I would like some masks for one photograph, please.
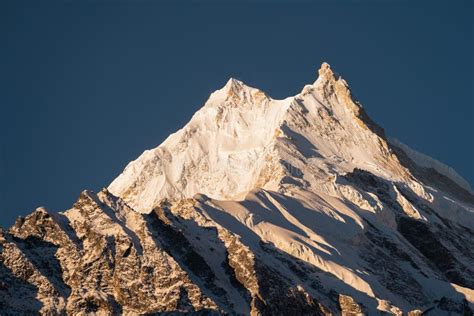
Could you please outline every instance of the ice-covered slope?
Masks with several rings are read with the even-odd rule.
[[[238,80],[230,79],[222,89],[213,93],[202,109],[197,112],[185,127],[167,138],[159,147],[146,151],[136,160],[130,163],[119,177],[108,187],[111,192],[123,198],[138,211],[148,213],[164,198],[175,200],[192,197],[195,193],[201,193],[220,199],[241,199],[252,189],[256,187],[276,188],[278,177],[278,159],[274,152],[274,148],[279,126],[293,98],[282,100],[273,100],[259,90],[247,86]],[[273,166],[274,170],[267,170]]]
[[[213,93],[202,109],[198,111],[184,128],[173,134],[155,149],[145,151],[139,158],[129,164],[121,175],[112,182],[108,189],[114,194],[123,198],[136,210],[147,213],[163,199],[175,200],[192,197],[198,192],[217,199],[243,199],[248,192],[255,188],[279,190],[282,179],[287,175],[293,176],[291,161],[303,157],[305,162],[312,162],[310,166],[327,175],[350,171],[356,167],[370,170],[377,174],[388,178],[401,179],[408,175],[391,155],[387,144],[382,137],[382,130],[371,122],[360,105],[351,98],[350,92],[344,80],[336,77],[327,64],[323,64],[319,72],[319,76],[314,84],[306,86],[300,94],[283,100],[273,100],[261,91],[231,78],[223,88]]]
[[[355,240],[363,240],[371,222],[382,232],[400,231],[400,215],[430,223],[439,222],[428,209],[432,208],[444,216],[445,220],[464,225],[474,231],[474,222],[471,203],[456,202],[456,189],[444,194],[436,189],[436,182],[425,187],[426,179],[418,179],[412,165],[405,162],[414,156],[399,157],[385,137],[383,130],[370,119],[362,107],[352,96],[347,83],[333,72],[328,64],[323,64],[319,70],[319,76],[313,84],[305,86],[300,94],[280,101],[273,100],[260,91],[231,79],[224,88],[213,93],[205,105],[182,130],[172,135],[158,148],[146,152],[134,162],[130,163],[122,174],[110,185],[109,190],[124,199],[136,210],[147,213],[165,198],[172,201],[193,197],[197,193],[207,196],[226,213],[231,215],[265,241],[270,243],[282,251],[302,260],[335,277],[345,285],[371,297],[382,297],[407,309],[413,301],[400,299],[387,289],[388,285],[366,272],[361,262],[365,255],[353,250]],[[418,276],[405,275],[406,280],[398,281],[397,287],[409,286]],[[431,283],[423,280],[418,291],[429,291]],[[460,184],[459,192],[464,185],[450,173],[442,175]],[[461,266],[470,266],[468,257]],[[395,243],[401,243],[394,234]]]
[[[360,104],[353,98],[346,82],[335,74],[327,64],[322,64],[316,82],[304,87],[298,95],[282,100],[273,100],[262,92],[233,79],[213,94],[187,125],[154,149],[146,151],[136,160],[130,163],[108,189],[98,193],[84,192],[71,209],[57,215],[40,209],[7,231],[0,231],[0,281],[12,284],[8,288],[0,283],[0,312],[10,310],[26,313],[125,313],[190,312],[265,315],[375,315],[381,311],[392,314],[472,315],[474,284],[474,197],[459,177],[425,158],[421,161],[408,148],[388,141],[382,129],[369,118]]]
[[[334,276],[348,286],[373,297],[385,297],[403,307],[409,306],[409,302],[401,300],[386,291],[387,284],[378,284],[373,277],[355,271],[365,271],[360,256],[352,251],[354,239],[358,239],[368,229],[366,221],[370,218],[381,231],[397,230],[400,215],[429,222],[437,221],[430,213],[413,201],[412,195],[436,209],[448,220],[474,228],[472,207],[452,201],[449,197],[434,191],[414,175],[409,165],[402,163],[386,138],[382,129],[369,118],[360,104],[353,98],[346,82],[334,74],[328,64],[322,64],[318,78],[313,84],[305,86],[300,94],[281,101],[272,100],[262,92],[231,79],[224,88],[212,94],[206,104],[181,131],[171,136],[156,149],[147,152],[126,167],[124,172],[110,185],[109,190],[125,200],[140,212],[148,212],[163,199],[176,200],[193,197],[197,193],[208,196],[227,213],[232,215],[267,242],[288,253]],[[272,222],[273,218],[257,219],[258,225],[253,221],[271,209],[282,216],[282,221]],[[254,203],[255,197],[252,192],[261,191],[267,203]],[[284,205],[268,191],[283,199],[297,199],[290,207]],[[382,187],[367,193],[375,180]],[[459,177],[441,173],[459,183]],[[301,211],[300,203],[312,212]],[[387,190],[381,197],[378,191],[383,188]],[[284,225],[288,222],[292,225],[290,229]],[[264,213],[257,212],[263,206]],[[322,219],[324,224],[314,222]]]

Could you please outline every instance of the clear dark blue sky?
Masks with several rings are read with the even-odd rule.
[[[42,1],[26,2],[5,0],[0,3],[1,44],[0,55],[1,150],[0,155],[0,226],[8,226],[19,215],[28,213],[41,204],[51,210],[67,210],[83,189],[100,190],[145,149],[157,146],[169,134],[184,125],[212,91],[221,87],[231,75],[261,89],[277,99],[298,93],[306,83],[312,83],[321,62],[326,61],[349,82],[356,96],[363,104],[372,118],[385,128],[388,134],[452,166],[474,184],[473,155],[473,1],[337,1],[337,6],[321,0],[318,5],[302,1],[286,1],[219,5],[215,3],[174,4],[162,1]]]

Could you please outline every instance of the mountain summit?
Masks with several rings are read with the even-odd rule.
[[[282,192],[289,182],[306,184],[317,190],[321,190],[320,185],[327,186],[327,180],[359,168],[388,180],[404,181],[416,190],[423,190],[412,177],[409,170],[400,161],[385,136],[383,130],[370,119],[360,104],[353,99],[347,83],[341,78],[336,77],[327,63],[323,63],[319,71],[319,78],[311,85],[307,85],[300,94],[281,100],[274,100],[258,89],[250,87],[232,77],[223,88],[212,93],[202,109],[198,111],[184,128],[173,134],[155,149],[146,151],[136,160],[129,164],[121,175],[112,182],[108,189],[112,193],[122,198],[138,212],[148,213],[163,199],[176,200],[193,197],[197,192],[219,200],[242,200],[252,190],[259,188]],[[455,182],[459,177],[450,177]]]
[[[204,105],[182,129],[171,135],[158,147],[146,151],[134,161],[105,189],[98,193],[84,191],[71,209],[56,214],[40,208],[0,235],[0,312],[53,314],[57,313],[142,314],[173,312],[268,315],[373,315],[381,312],[394,315],[448,314],[471,315],[474,305],[474,197],[468,183],[451,168],[386,136],[382,128],[372,121],[360,103],[354,99],[347,82],[333,72],[328,64],[322,63],[316,82],[306,86],[295,96],[276,101],[260,90],[231,78],[223,88],[212,93]]]

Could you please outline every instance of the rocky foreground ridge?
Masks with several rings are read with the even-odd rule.
[[[155,149],[148,150],[127,166],[122,174],[101,192],[84,191],[69,210],[58,213],[39,208],[7,230],[0,230],[0,314],[91,315],[186,313],[206,314],[283,315],[473,315],[474,305],[474,198],[469,184],[450,168],[386,137],[384,131],[369,118],[360,104],[354,99],[346,82],[335,74],[327,64],[322,64],[316,83],[306,86],[299,95],[282,100],[274,100],[261,91],[234,79],[214,93],[188,124]]]

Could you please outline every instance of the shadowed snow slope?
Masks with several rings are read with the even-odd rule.
[[[0,288],[0,309],[29,313],[129,313],[190,312],[265,315],[373,315],[381,311],[395,315],[417,315],[429,311],[430,315],[472,315],[474,286],[474,197],[467,182],[450,168],[397,142],[387,140],[383,130],[370,119],[362,107],[352,96],[348,85],[324,63],[315,82],[304,87],[298,95],[282,100],[273,100],[263,92],[234,79],[215,92],[184,128],[171,135],[157,148],[145,151],[138,159],[130,163],[108,188],[97,194],[85,191],[71,209],[59,214],[50,214],[41,208],[26,218],[21,218],[9,231],[0,231],[0,280],[12,286]]]

